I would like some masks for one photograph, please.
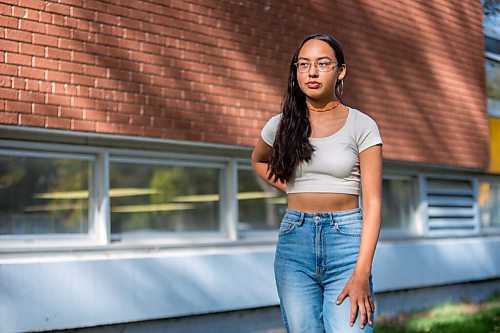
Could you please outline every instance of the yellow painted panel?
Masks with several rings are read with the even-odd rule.
[[[490,164],[489,171],[493,173],[500,173],[500,118],[494,118],[490,117],[489,121],[490,129]]]

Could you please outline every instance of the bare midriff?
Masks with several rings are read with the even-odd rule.
[[[354,195],[337,193],[314,193],[309,192],[305,193],[288,193],[288,209],[309,213],[332,212],[348,210],[358,208],[358,196]]]

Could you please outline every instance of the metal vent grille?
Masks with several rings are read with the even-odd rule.
[[[438,176],[422,176],[423,200],[426,206],[426,220],[427,232],[429,236],[467,235],[476,234],[479,232],[476,180],[469,178],[446,178]]]

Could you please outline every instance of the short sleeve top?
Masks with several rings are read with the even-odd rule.
[[[356,109],[349,108],[347,119],[341,129],[330,136],[318,138],[308,138],[315,149],[310,162],[302,162],[296,169],[286,186],[288,193],[316,192],[321,193],[341,193],[359,195],[361,177],[360,173],[359,154],[366,149],[375,145],[383,144],[378,127],[375,121],[367,115]],[[261,133],[262,138],[269,146],[273,145],[276,134],[282,114],[279,114],[268,120]]]

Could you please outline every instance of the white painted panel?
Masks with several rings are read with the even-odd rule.
[[[500,237],[478,237],[476,238],[437,239],[430,239],[400,242],[380,242],[374,259],[374,285],[377,292],[409,289],[495,278],[500,277]]]
[[[273,273],[274,246],[270,246],[224,247],[216,249],[180,250],[146,253],[138,251],[127,257],[111,252],[97,254],[92,257],[85,257],[68,254],[64,257],[45,257],[22,259],[0,258],[0,333],[70,328],[180,316],[266,306],[278,304]],[[470,238],[383,242],[379,243],[374,263],[374,283],[376,292],[399,290],[487,279],[500,277],[500,237]]]
[[[134,321],[257,307],[277,304],[277,297],[274,284],[272,249],[265,252],[237,252],[227,254],[126,259],[49,262],[4,265],[0,265],[0,288],[2,292],[0,310],[0,332],[10,332],[55,329]]]

